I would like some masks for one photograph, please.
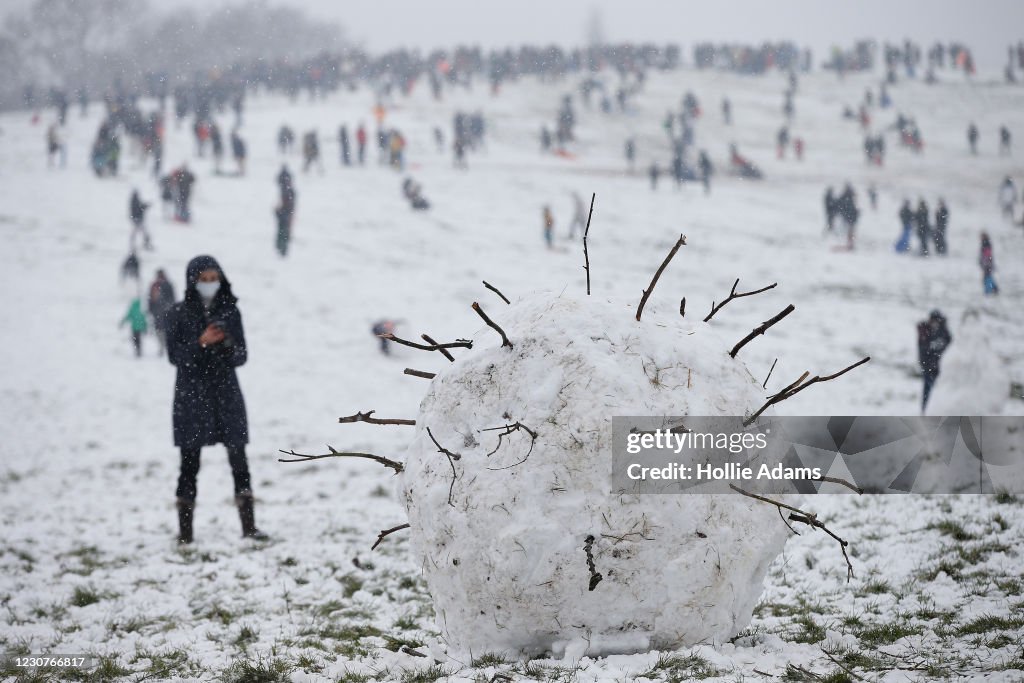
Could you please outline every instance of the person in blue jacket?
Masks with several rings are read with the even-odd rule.
[[[186,288],[183,302],[176,303],[166,317],[166,340],[169,360],[177,369],[173,407],[174,443],[181,451],[181,466],[176,493],[179,519],[179,543],[191,543],[193,539],[192,523],[196,497],[196,480],[200,465],[200,453],[203,446],[223,443],[226,447],[234,481],[235,501],[239,511],[243,537],[266,539],[266,535],[255,527],[251,481],[245,450],[249,435],[246,408],[235,370],[247,361],[247,350],[241,317],[230,284],[218,262],[213,257],[204,255],[191,259],[186,270]]]

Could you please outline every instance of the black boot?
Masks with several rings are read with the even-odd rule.
[[[189,544],[193,542],[193,514],[196,501],[178,498],[177,503],[179,525],[178,544]]]
[[[262,541],[270,539],[265,533],[256,528],[254,517],[254,501],[252,492],[244,492],[235,496],[235,501],[238,508],[242,527],[242,533],[243,537]]]

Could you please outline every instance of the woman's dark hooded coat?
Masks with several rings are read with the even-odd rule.
[[[209,256],[198,256],[187,265],[185,299],[170,310],[167,317],[167,348],[169,361],[177,367],[173,412],[174,444],[179,447],[191,449],[220,442],[230,447],[248,443],[247,414],[235,369],[247,361],[247,351],[241,318],[230,284],[216,260]],[[196,287],[200,272],[214,268],[220,275],[220,288],[208,308],[204,306]],[[223,342],[202,349],[198,340],[208,325],[214,322],[221,323],[226,336]]]

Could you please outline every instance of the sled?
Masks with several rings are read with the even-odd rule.
[[[563,149],[556,149],[554,152],[555,155],[566,159],[572,160],[576,160],[576,155]]]

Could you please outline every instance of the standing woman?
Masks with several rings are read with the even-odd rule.
[[[987,232],[981,232],[981,245],[979,259],[979,264],[982,270],[983,278],[983,288],[986,295],[999,293],[998,287],[994,279],[994,256],[990,238]]]
[[[181,450],[181,468],[176,492],[179,521],[179,543],[191,543],[193,539],[192,525],[201,450],[203,446],[223,443],[226,447],[234,481],[235,501],[240,514],[243,536],[263,540],[268,537],[255,526],[253,497],[245,450],[248,437],[246,408],[234,369],[247,361],[247,352],[241,317],[230,284],[216,260],[208,255],[194,257],[187,266],[185,298],[168,312],[166,327],[168,358],[177,368],[173,412],[174,443]]]

